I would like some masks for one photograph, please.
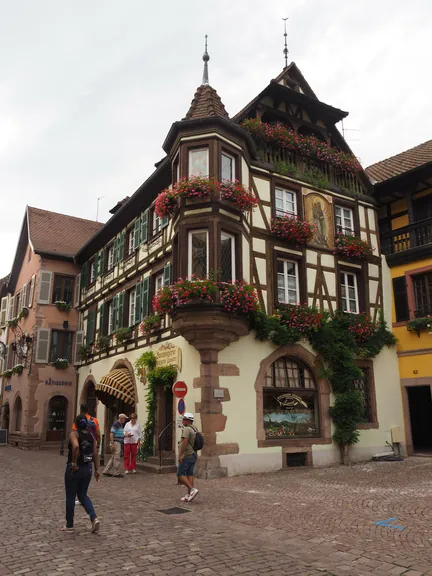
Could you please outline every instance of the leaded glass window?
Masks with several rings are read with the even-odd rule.
[[[362,400],[363,411],[363,415],[362,422],[372,422],[373,420],[371,401],[370,386],[370,373],[368,369],[361,369],[363,374],[362,378],[354,381],[354,386],[356,390],[360,392]]]
[[[207,277],[208,271],[208,230],[195,230],[189,232],[188,269],[188,276],[195,276],[199,278],[203,278]]]
[[[319,436],[319,428],[316,385],[312,374],[306,367],[289,357],[282,357],[275,361],[269,368],[265,377],[265,384],[263,390],[263,405],[264,427],[267,439],[271,439],[295,437],[308,437]]]

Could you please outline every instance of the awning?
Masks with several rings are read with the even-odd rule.
[[[118,369],[115,369],[108,373],[106,376],[102,377],[100,383],[95,385],[96,396],[98,391],[99,391],[119,399],[128,404],[135,404],[136,401],[135,396],[135,388],[129,371],[125,368]]]

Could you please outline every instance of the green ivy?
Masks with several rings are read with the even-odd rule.
[[[313,328],[308,329],[308,323],[301,322],[298,327],[290,327],[286,325],[286,312],[280,311],[272,317],[260,312],[250,317],[250,327],[254,329],[258,340],[269,340],[279,346],[295,343],[305,338],[324,361],[325,369],[322,376],[328,379],[335,397],[335,401],[329,412],[336,428],[333,438],[343,449],[359,441],[358,424],[364,420],[364,408],[360,394],[355,388],[354,382],[364,376],[361,370],[356,364],[357,357],[373,358],[380,353],[384,346],[393,346],[396,342],[394,335],[389,331],[381,313],[379,321],[360,343],[352,329],[353,316],[338,311],[332,319],[327,312],[322,313],[310,307],[304,307],[302,312],[313,319],[315,314],[315,322],[310,324]]]
[[[147,409],[147,420],[143,432],[138,456],[139,460],[144,461],[148,459],[148,457],[153,455],[154,447],[154,431],[155,427],[157,403],[156,398],[157,387],[162,385],[166,391],[171,385],[177,374],[177,369],[171,365],[160,367],[156,367],[156,357],[153,351],[146,351],[135,361],[135,367],[138,375],[142,376],[144,370],[145,371],[148,384],[145,400]]]

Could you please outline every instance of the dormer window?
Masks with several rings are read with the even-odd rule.
[[[196,149],[189,150],[188,165],[188,177],[197,176],[204,178],[209,178],[209,152],[208,148],[200,148]]]
[[[221,178],[222,182],[228,181],[229,182],[235,180],[235,158],[231,155],[225,152],[221,152]]]

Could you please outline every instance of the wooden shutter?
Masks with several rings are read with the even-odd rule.
[[[75,365],[79,364],[81,359],[79,355],[79,352],[80,348],[84,343],[84,332],[82,331],[77,331],[76,334],[75,341],[74,362]]]
[[[40,271],[39,277],[38,304],[50,304],[50,299],[52,276],[52,272],[46,271]]]
[[[26,307],[27,307],[27,284],[24,284],[22,290],[21,304],[21,308]]]
[[[105,254],[104,250],[101,250],[99,253],[99,275],[102,276],[104,275],[105,271]]]
[[[116,331],[118,327],[118,295],[115,295],[112,301],[112,327],[113,331]]]
[[[150,278],[148,277],[143,280],[142,287],[142,317],[144,317],[148,316],[149,312],[149,288]]]
[[[50,334],[50,330],[45,328],[39,328],[37,334],[36,350],[35,361],[37,363],[42,363],[47,364],[49,361],[49,348]]]
[[[81,277],[81,274],[79,274],[75,277],[74,294],[74,306],[77,307],[79,306],[80,300]]]
[[[10,297],[9,304],[8,316],[8,320],[10,320],[13,318],[14,308],[14,296]]]
[[[104,335],[105,319],[105,304],[102,304],[99,308],[99,336],[100,336]]]
[[[148,238],[148,225],[149,211],[147,210],[141,214],[141,241],[142,243],[147,242]]]
[[[118,257],[118,237],[116,237],[114,241],[113,250],[113,263],[114,265],[118,263],[119,258]]]
[[[134,242],[135,250],[137,250],[139,248],[140,244],[140,218],[137,218],[134,225]]]
[[[125,258],[124,257],[125,249],[124,251],[125,245],[125,234],[126,233],[122,232],[119,237],[118,250],[118,260],[121,261]]]
[[[7,315],[8,301],[8,297],[6,296],[1,299],[0,316],[0,327],[2,327],[6,325]]]
[[[409,311],[407,293],[407,289],[406,280],[405,276],[401,276],[393,279],[393,286],[394,298],[396,317],[396,322],[400,322],[409,320]]]
[[[88,262],[85,262],[82,267],[81,274],[81,281],[80,283],[81,289],[86,288],[87,284],[88,268]]]
[[[169,262],[164,266],[163,277],[163,285],[165,286],[169,286],[171,282],[171,263]]]
[[[86,344],[89,345],[93,344],[94,341],[95,331],[96,309],[88,310],[87,323],[86,340]]]
[[[118,296],[119,300],[118,309],[118,328],[122,328],[124,325],[124,311],[125,297],[125,293],[123,290]]]
[[[28,307],[30,308],[32,307],[34,295],[35,279],[35,275],[33,275],[31,279],[30,290],[29,289]]]
[[[141,322],[142,316],[142,283],[140,282],[136,284],[136,291],[135,312],[135,323],[137,323]]]
[[[94,280],[95,281],[98,275],[98,270],[99,258],[98,254],[96,254],[93,263],[94,272],[93,276]]]

